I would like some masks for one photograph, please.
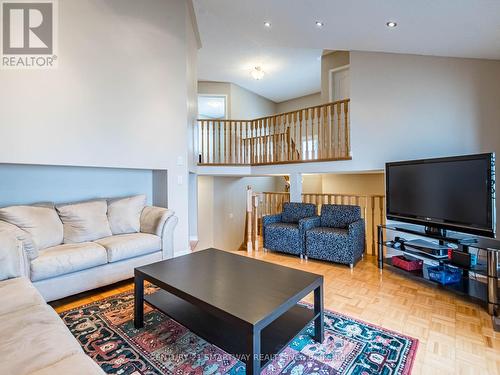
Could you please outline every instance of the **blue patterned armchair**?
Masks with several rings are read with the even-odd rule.
[[[334,205],[326,204],[321,207],[320,225],[308,230],[306,234],[306,250],[305,255],[315,259],[324,260],[348,265],[352,268],[357,261],[363,256],[365,248],[365,226],[364,221],[361,217],[361,210],[359,206],[343,205]]]
[[[298,255],[302,258],[305,250],[305,235],[307,230],[320,224],[320,219],[316,212],[316,205],[303,203],[284,203],[282,214],[264,216],[262,220],[264,248],[270,250],[291,254]]]

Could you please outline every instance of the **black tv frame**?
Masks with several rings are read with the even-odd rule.
[[[388,220],[392,220],[425,226],[425,233],[435,235],[446,236],[446,230],[451,230],[453,231],[492,238],[496,238],[496,232],[495,179],[495,153],[483,153],[479,154],[457,156],[392,162],[386,163],[385,170],[386,209],[386,216]],[[452,222],[439,219],[429,218],[414,217],[406,215],[400,215],[389,212],[389,206],[388,202],[389,196],[389,182],[387,170],[390,166],[445,162],[450,162],[464,160],[476,160],[479,159],[489,159],[489,177],[488,182],[491,193],[491,198],[488,203],[488,208],[491,218],[491,227],[487,228],[480,228]]]

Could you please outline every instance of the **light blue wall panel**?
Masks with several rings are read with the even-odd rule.
[[[16,204],[27,204],[48,201],[58,203],[70,202],[98,198],[117,197],[138,194],[147,194],[149,205],[152,200],[152,170],[105,168],[81,167],[51,166],[7,164],[0,164],[0,207]]]

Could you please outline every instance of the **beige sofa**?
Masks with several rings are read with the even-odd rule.
[[[0,230],[0,333],[0,374],[5,375],[46,375],[63,374],[82,375],[105,374],[92,359],[85,355],[79,344],[53,309],[47,305],[40,294],[28,279],[20,276],[25,266],[22,244],[10,231]]]
[[[50,301],[109,284],[132,277],[134,268],[173,257],[173,233],[178,220],[173,211],[163,208],[146,206],[146,197],[142,195],[129,197],[107,200],[97,200],[67,204],[46,204],[13,206],[0,208],[0,233],[12,233],[22,242],[24,262],[23,276],[31,280],[46,301]]]

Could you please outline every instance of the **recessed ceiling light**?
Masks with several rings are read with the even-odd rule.
[[[390,21],[386,23],[386,26],[390,28],[395,28],[397,25],[397,23],[393,21]]]
[[[315,24],[316,26],[320,28],[324,26],[324,23],[320,21],[316,21]]]
[[[271,23],[267,21],[265,23],[264,21],[264,26],[268,28],[270,28],[271,27]]]

